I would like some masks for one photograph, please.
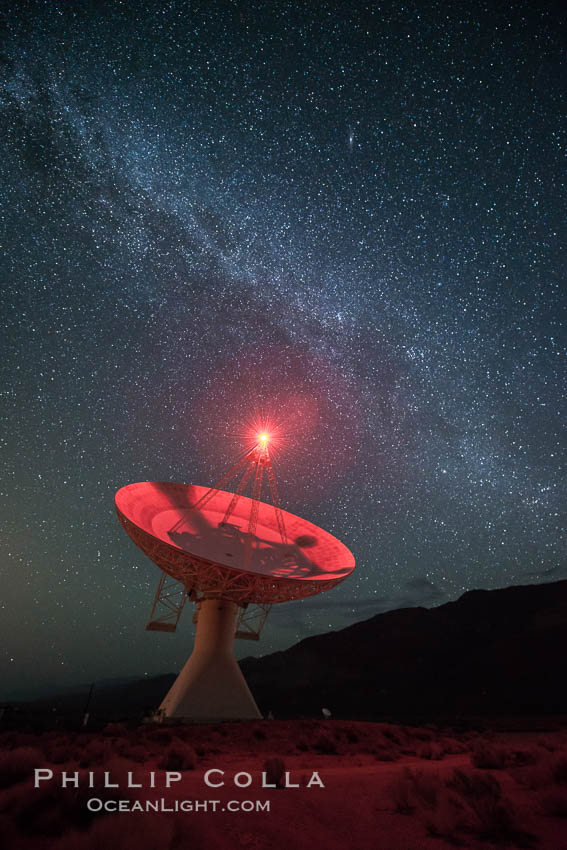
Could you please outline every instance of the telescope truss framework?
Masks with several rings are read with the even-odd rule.
[[[150,617],[146,625],[146,630],[168,632],[175,632],[179,620],[187,599],[191,597],[191,593],[176,579],[163,571],[156,593]]]
[[[175,632],[182,612],[187,600],[197,603],[195,609],[192,623],[197,624],[200,605],[199,604],[206,596],[200,595],[194,590],[188,591],[185,586],[166,572],[162,572],[149,620],[146,625],[146,630],[166,632],[170,633]],[[259,640],[262,629],[271,608],[271,603],[256,603],[240,606],[236,622],[235,639]]]
[[[230,487],[231,482],[238,480],[233,496],[223,516],[222,525],[228,524],[240,497],[244,494],[249,484],[253,479],[252,500],[248,530],[248,540],[252,541],[256,532],[259,507],[259,503],[262,497],[262,492],[265,474],[267,479],[268,491],[275,513],[279,536],[283,544],[287,544],[287,537],[282,509],[273,466],[266,442],[258,444],[241,458],[207,491],[203,494],[195,504],[186,509],[185,516],[193,511],[203,509],[220,490],[224,490]],[[183,525],[186,517],[181,516],[171,529],[170,533],[178,531]],[[250,552],[245,561],[245,568],[249,562]]]

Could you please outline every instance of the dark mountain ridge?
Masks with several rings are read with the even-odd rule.
[[[503,589],[469,591],[455,601],[433,608],[401,609],[381,614],[338,631],[305,639],[283,652],[240,663],[261,710],[286,715],[319,713],[323,705],[340,716],[370,718],[387,714],[478,713],[562,713],[567,711],[567,681],[563,673],[567,636],[567,580],[550,584],[515,586]]]

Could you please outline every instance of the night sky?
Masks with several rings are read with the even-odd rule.
[[[213,484],[243,449],[242,436],[258,421],[274,422],[286,437],[276,461],[283,506],[326,528],[349,545],[358,563],[354,575],[327,595],[274,607],[259,644],[237,643],[237,655],[263,654],[391,608],[450,601],[467,590],[567,578],[562,531],[565,339],[560,326],[564,286],[565,62],[560,20],[551,3],[475,0],[367,3],[226,2],[32,2],[20,0],[1,13],[1,51],[2,409],[0,674],[5,696],[102,679],[176,671],[193,643],[190,610],[175,636],[144,631],[160,572],[130,542],[114,515],[114,491],[132,481],[161,480]]]

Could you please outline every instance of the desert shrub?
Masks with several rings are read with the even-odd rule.
[[[481,798],[473,802],[472,808],[474,813],[474,819],[471,825],[471,831],[483,840],[496,842],[509,843],[513,836],[521,831],[515,827],[514,812],[509,800],[494,800],[490,798]]]
[[[123,756],[128,747],[128,740],[112,737],[108,736],[108,742],[113,753],[118,756]]]
[[[441,788],[438,793],[435,807],[429,811],[425,813],[425,823],[428,833],[433,836],[440,838],[446,838],[450,840],[454,843],[457,843],[457,835],[463,824],[463,806],[455,795],[445,788]]]
[[[470,730],[463,732],[462,736],[463,740],[468,742],[470,744],[476,743],[480,738],[478,732],[473,730]]]
[[[431,771],[425,771],[417,770],[412,772],[412,793],[416,803],[430,809],[435,808],[441,786],[441,782],[439,776],[435,773]]]
[[[121,751],[121,755],[127,759],[139,763],[143,763],[147,761],[148,757],[148,750],[141,744],[133,744],[129,742],[125,742],[125,744]]]
[[[513,843],[528,847],[532,838],[517,825],[515,812],[510,802],[504,797],[499,783],[492,775],[473,771],[455,770],[450,778],[443,783],[438,774],[430,771],[416,771],[406,768],[400,776],[389,786],[388,790],[396,811],[402,813],[414,813],[422,818],[429,834],[447,839],[453,843],[461,843],[466,834],[495,843]]]
[[[440,744],[429,741],[417,748],[416,754],[419,758],[429,760],[441,760],[444,754],[444,750]]]
[[[472,799],[491,798],[495,800],[500,799],[501,795],[501,788],[497,779],[488,773],[484,773],[459,769],[455,769],[452,775],[446,782],[447,787],[454,791],[458,794],[468,799]]]
[[[85,830],[94,819],[106,816],[102,813],[94,813],[89,811],[86,804],[89,798],[96,797],[104,800],[116,798],[117,788],[104,788],[104,771],[95,771],[93,787],[82,784],[78,788],[68,787],[63,789],[58,781],[44,782],[36,789],[32,789],[30,783],[18,785],[9,791],[3,803],[9,811],[19,836],[23,839],[27,838],[59,836],[73,830]],[[111,781],[120,783],[120,799],[128,799],[128,792],[126,787],[127,763],[115,759],[104,766],[111,773]],[[27,847],[44,846],[34,842]]]
[[[471,753],[471,762],[475,767],[483,769],[501,769],[505,767],[507,762],[506,752],[501,748],[490,745],[483,741],[477,744],[473,749]]]
[[[100,737],[93,737],[84,747],[81,752],[79,759],[79,767],[91,767],[97,765],[103,764],[114,757],[114,752],[111,740]]]
[[[45,759],[39,749],[27,746],[29,747],[18,747],[8,752],[0,753],[0,788],[5,788],[32,777],[34,768],[43,766]]]
[[[401,744],[406,742],[405,740],[406,736],[403,735],[402,731],[391,726],[384,725],[381,727],[381,731],[384,737],[397,744]]]
[[[503,794],[499,783],[492,774],[461,770],[455,770],[451,778],[446,782],[447,788],[452,791],[463,805],[462,813],[458,825],[464,831],[469,832],[483,840],[499,843],[514,843],[520,846],[530,846],[533,838],[518,825],[516,813],[512,804]]]
[[[454,738],[450,737],[448,738],[444,738],[442,744],[445,753],[453,755],[456,754],[461,754],[467,752],[467,747],[461,742]]]
[[[45,735],[40,739],[43,746],[44,756],[47,761],[54,764],[63,764],[78,759],[82,752],[82,748],[74,735],[58,735]]]
[[[435,736],[434,732],[430,729],[426,728],[419,728],[409,728],[409,734],[414,738],[420,741],[431,741]]]
[[[392,801],[394,806],[394,811],[401,814],[411,814],[415,808],[415,802],[412,791],[413,783],[413,776],[412,772],[409,768],[405,768],[400,775],[393,780],[386,788],[388,795]]]
[[[167,727],[149,726],[146,731],[144,737],[147,740],[163,745],[171,742],[174,735],[172,729]]]
[[[165,770],[194,770],[196,763],[196,754],[192,747],[178,738],[174,738],[169,748],[158,763],[158,767]]]
[[[554,783],[563,785],[567,783],[567,755],[562,754],[554,760],[551,766],[551,772]]]
[[[553,790],[545,794],[541,798],[541,810],[546,815],[556,817],[567,818],[567,794],[564,790],[553,789]]]
[[[72,829],[85,829],[93,816],[79,800],[79,789],[63,789],[55,783],[49,783],[31,791],[29,785],[19,786],[20,794],[10,796],[10,811],[15,828],[21,839],[28,837],[48,837],[60,835]],[[95,789],[90,789],[91,796],[95,796]]]
[[[19,850],[21,844],[16,826],[13,821],[12,813],[4,813],[0,812],[0,834],[2,838],[3,847],[11,848],[9,850]]]
[[[166,818],[157,818],[150,813],[132,813],[122,818],[100,817],[92,824],[87,832],[72,832],[57,839],[56,850],[106,850],[106,848],[119,848],[126,850],[133,848],[137,850],[169,850],[180,845],[176,832],[180,831],[174,820]],[[183,828],[183,836],[188,846],[198,846],[193,839],[190,828],[185,821]]]
[[[53,764],[64,764],[75,760],[78,755],[76,748],[70,744],[66,745],[63,744],[56,747],[50,748],[45,757],[46,757],[47,761]]]
[[[514,767],[522,767],[536,764],[540,757],[539,749],[535,748],[536,749],[514,749],[509,752],[507,757],[509,766]]]
[[[530,790],[534,790],[549,787],[552,783],[552,778],[550,765],[545,763],[543,764],[530,765],[518,768],[514,773],[514,778],[518,784]]]
[[[343,729],[342,731],[345,738],[349,743],[357,743],[359,740],[359,736],[355,730],[348,728]]]
[[[417,808],[424,808],[431,809],[435,808],[441,785],[439,777],[436,773],[405,768],[401,773],[387,788],[388,793],[394,804],[395,811],[406,814],[413,812]]]
[[[263,768],[266,775],[267,782],[272,785],[275,784],[277,788],[282,788],[282,781],[284,777],[285,769],[284,761],[278,757],[272,757],[265,760]]]
[[[132,813],[121,819],[104,817],[94,822],[87,833],[75,833],[58,841],[56,850],[99,850],[107,848],[118,848],[142,850],[168,850],[179,845],[175,820],[164,818],[156,818],[155,815],[143,813]],[[188,846],[198,846],[191,836],[192,830],[185,821],[183,828],[183,837]]]
[[[337,754],[337,743],[329,734],[321,733],[314,742],[313,748],[320,753],[330,755]]]
[[[392,762],[399,760],[399,752],[396,747],[390,746],[386,744],[378,745],[374,749],[374,755],[377,761]]]
[[[545,749],[550,752],[554,752],[560,747],[560,743],[556,737],[549,735],[551,736],[546,736],[540,739],[540,745]]]

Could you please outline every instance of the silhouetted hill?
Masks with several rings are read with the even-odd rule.
[[[158,706],[176,677],[174,673],[156,677],[139,679],[125,680],[119,684],[110,684],[111,679],[97,682],[89,701],[88,708],[91,717],[89,727],[98,721],[140,719]],[[82,688],[78,687],[30,702],[12,701],[13,708],[4,719],[4,723],[21,725],[23,721],[29,719],[33,725],[80,725],[88,701],[90,685],[84,685]]]
[[[257,659],[249,658],[240,664],[262,712],[273,711],[277,716],[319,713],[323,705],[338,715],[354,718],[371,718],[389,714],[422,715],[427,714],[560,713],[567,712],[567,677],[563,676],[567,641],[567,580],[554,583],[467,592],[459,599],[436,608],[403,609],[384,613],[336,632],[308,638],[287,650]]]
[[[319,714],[324,705],[336,715],[356,719],[372,719],[385,716],[466,715],[567,713],[567,678],[564,673],[567,638],[567,580],[553,583],[467,592],[457,600],[435,608],[402,609],[380,614],[338,631],[308,638],[282,652],[243,660],[240,665],[263,714],[272,710],[277,717]],[[138,718],[158,706],[176,676],[171,674],[104,687],[97,683],[90,705],[91,717],[111,719]],[[27,714],[81,719],[88,691],[67,693],[22,706]]]

